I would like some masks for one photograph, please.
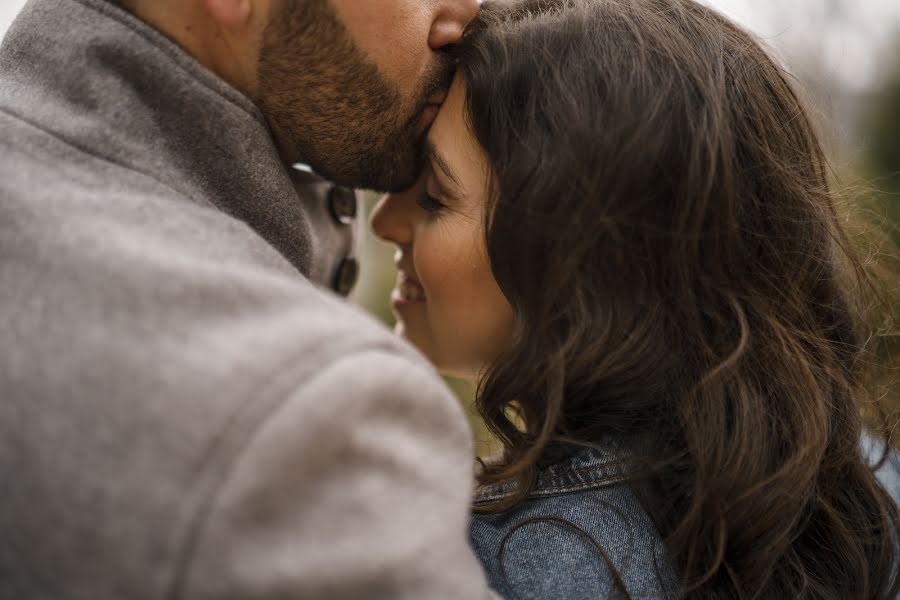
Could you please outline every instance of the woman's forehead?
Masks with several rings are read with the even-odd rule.
[[[442,171],[459,185],[463,192],[470,193],[475,190],[480,190],[489,172],[486,156],[468,126],[465,116],[465,84],[463,79],[458,73],[451,86],[447,97],[428,134],[427,145],[431,161],[436,170]]]

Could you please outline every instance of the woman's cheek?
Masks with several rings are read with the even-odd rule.
[[[477,373],[486,363],[495,359],[512,330],[512,311],[493,278],[486,254],[482,249],[483,242],[477,233],[467,229],[454,231],[446,228],[432,236],[418,239],[416,245],[416,270],[426,295],[427,320],[436,352],[442,358],[440,367],[449,368],[456,374]]]
[[[442,248],[440,243],[435,243],[434,236],[432,235],[427,238],[417,240],[414,251],[414,259],[415,273],[425,292],[426,299],[429,303],[440,298],[442,294],[442,282],[446,268],[446,249]]]
[[[440,304],[446,304],[445,299],[452,296],[459,283],[458,265],[465,259],[463,238],[459,226],[454,224],[450,219],[445,217],[443,221],[436,221],[422,228],[416,237],[414,248],[414,259],[416,274],[426,293],[426,298],[429,302],[433,299]]]
[[[439,369],[459,374],[463,362],[468,362],[469,349],[466,341],[471,313],[471,302],[478,302],[478,297],[470,293],[465,271],[466,259],[464,247],[458,231],[446,225],[432,224],[427,230],[417,234],[414,247],[414,264],[417,277],[425,292],[425,323],[433,348],[434,360]]]

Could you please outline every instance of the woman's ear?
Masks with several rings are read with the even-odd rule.
[[[249,24],[253,6],[252,0],[201,0],[202,7],[217,24],[224,29],[229,30],[239,29]]]

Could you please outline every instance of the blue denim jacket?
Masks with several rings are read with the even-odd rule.
[[[491,587],[507,600],[591,600],[620,597],[614,584],[612,565],[632,598],[676,599],[678,582],[662,539],[645,510],[625,481],[627,473],[616,458],[623,455],[622,450],[611,447],[606,450],[596,449],[584,450],[568,460],[542,471],[536,488],[524,503],[506,512],[487,515],[475,514],[470,531],[470,541],[488,576]],[[900,455],[894,451],[876,475],[895,500],[900,500]],[[511,493],[510,485],[499,484],[480,487],[475,498],[476,507]],[[880,458],[883,446],[864,434],[860,447],[872,465]]]
[[[491,586],[503,597],[512,600],[593,600],[617,596],[613,576],[618,576],[632,598],[675,598],[677,585],[664,543],[648,515],[625,480],[627,474],[617,457],[623,454],[613,448],[583,450],[565,462],[545,469],[541,474],[536,488],[524,503],[504,513],[474,516],[469,538],[487,573]],[[509,485],[498,484],[480,487],[475,498],[476,506],[502,497],[512,492]]]

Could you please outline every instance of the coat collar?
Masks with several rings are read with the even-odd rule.
[[[0,109],[58,138],[81,151],[150,176],[173,190],[173,200],[215,208],[248,224],[303,273],[308,274],[311,261],[310,221],[272,140],[267,123],[253,102],[201,65],[175,43],[134,16],[105,0],[30,0],[0,46]]]

